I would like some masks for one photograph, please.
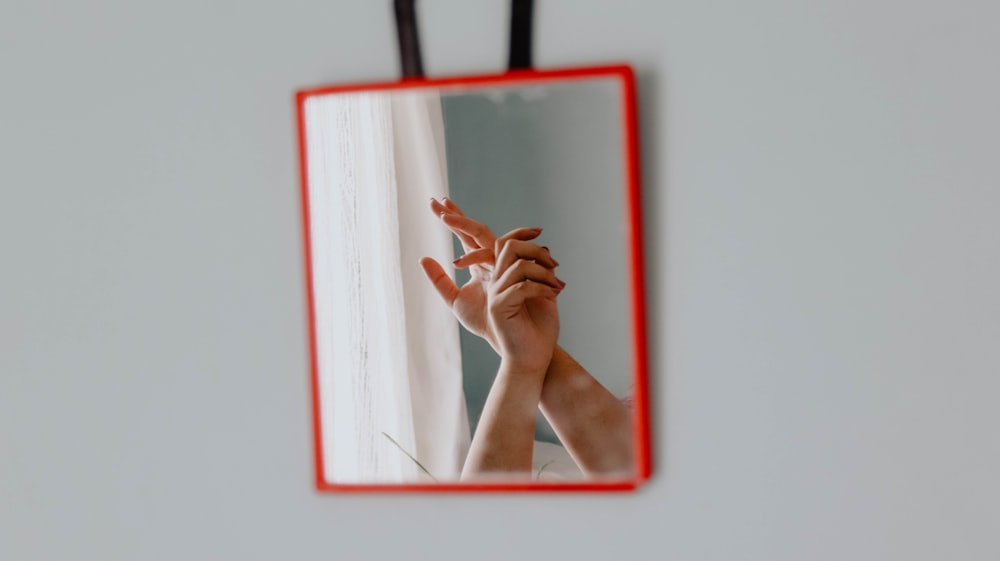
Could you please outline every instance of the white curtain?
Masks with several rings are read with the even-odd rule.
[[[307,99],[305,116],[312,272],[320,394],[321,428],[325,479],[331,483],[420,481],[430,479],[404,451],[408,452],[437,479],[457,479],[469,442],[469,429],[465,410],[457,323],[422,274],[417,260],[426,254],[447,265],[454,257],[450,237],[428,210],[429,198],[447,195],[447,187],[440,99],[436,93],[405,92],[336,94]]]

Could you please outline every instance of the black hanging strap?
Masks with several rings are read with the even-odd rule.
[[[394,0],[395,15],[399,42],[401,67],[403,78],[422,78],[424,74],[417,31],[415,0]]]
[[[512,0],[509,55],[508,70],[530,69],[532,65],[532,24],[533,0]]]
[[[424,74],[417,30],[415,0],[394,0],[394,7],[399,44],[401,65],[403,78],[423,78]],[[532,68],[532,34],[533,0],[512,0],[508,70],[528,69]]]

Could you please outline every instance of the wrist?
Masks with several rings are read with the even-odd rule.
[[[491,333],[487,332],[486,334],[480,335],[491,347],[498,355],[503,356],[498,342],[495,336]]]
[[[538,359],[526,360],[519,360],[501,355],[501,362],[498,371],[498,377],[526,380],[544,380],[548,367],[548,361],[542,361]]]

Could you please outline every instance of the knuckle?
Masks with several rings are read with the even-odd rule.
[[[516,257],[516,252],[510,240],[506,240],[503,244],[498,254],[500,258],[505,259],[510,259]]]
[[[515,270],[519,272],[523,272],[528,269],[531,263],[523,258],[518,258],[512,266]]]

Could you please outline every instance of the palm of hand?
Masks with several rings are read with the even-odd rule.
[[[453,312],[464,327],[474,334],[482,337],[495,346],[495,340],[486,317],[487,300],[486,283],[482,280],[474,277],[459,289],[458,295],[453,304]]]

